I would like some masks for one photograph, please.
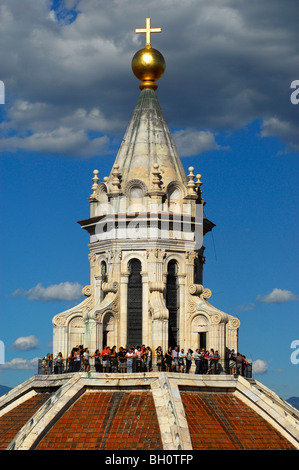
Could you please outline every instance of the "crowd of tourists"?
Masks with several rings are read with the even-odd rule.
[[[60,374],[64,372],[89,372],[91,367],[91,358],[93,358],[94,370],[97,372],[127,373],[138,372],[149,372],[153,370],[153,359],[156,365],[156,370],[170,372],[189,373],[193,362],[195,367],[194,374],[217,374],[222,372],[219,351],[214,349],[206,350],[204,348],[193,350],[189,348],[186,352],[183,348],[175,347],[169,347],[164,354],[160,346],[153,352],[150,346],[134,346],[128,349],[121,347],[117,350],[116,346],[111,347],[106,346],[101,350],[97,349],[91,355],[89,349],[80,345],[76,345],[71,351],[67,358],[63,358],[61,351],[53,355],[49,353],[42,359],[42,370],[43,374],[47,374],[51,373]],[[232,349],[228,356],[229,374],[246,375],[246,369],[248,362],[245,356],[237,352]]]

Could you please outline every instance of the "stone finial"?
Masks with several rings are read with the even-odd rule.
[[[200,198],[202,203],[205,205],[205,202],[203,198],[202,197],[202,192],[201,187],[203,183],[201,180],[201,175],[199,174],[197,174],[196,177],[197,178],[196,185],[198,189],[198,194]]]
[[[95,169],[93,172],[94,176],[92,179],[93,183],[92,188],[90,188],[94,191],[93,192],[97,189],[98,185],[100,179],[98,178],[99,170]]]
[[[189,182],[187,183],[188,191],[188,195],[196,195],[196,183],[194,182],[195,176],[193,172],[194,171],[194,167],[190,166],[188,169],[189,171],[189,176],[188,174]]]
[[[156,162],[153,166],[152,172],[153,176],[152,182],[153,188],[151,188],[155,191],[156,190],[160,191],[162,182],[161,179],[161,172],[159,169],[159,164],[157,163]]]
[[[202,187],[200,186],[204,183],[201,182],[201,176],[202,176],[201,174],[197,174],[196,176],[197,180],[196,179],[196,184],[198,187]]]
[[[121,185],[120,183],[121,177],[121,173],[119,169],[119,164],[118,166],[117,164],[113,166],[112,175],[113,176],[111,184],[112,184],[112,193],[119,193]]]

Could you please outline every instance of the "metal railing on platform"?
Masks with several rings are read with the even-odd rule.
[[[89,365],[84,364],[83,358],[79,361],[71,361],[68,359],[63,359],[59,361],[40,359],[38,361],[38,369],[37,373],[40,375],[61,374],[78,372],[119,373],[126,373],[128,370],[126,359],[121,363],[114,359],[109,359],[105,361],[101,358],[96,361],[94,357],[90,357],[89,361]],[[155,358],[154,359],[147,368],[145,361],[137,362],[134,358],[131,370],[133,373],[153,371],[166,371],[166,365],[162,361],[162,365],[158,368]],[[227,364],[215,371],[213,371],[207,367],[207,368],[200,370],[199,374],[209,374],[213,373],[217,375],[222,374],[229,375]],[[252,378],[252,363],[248,363],[242,370],[241,375],[247,378]],[[196,373],[195,361],[192,361],[192,365],[188,372],[191,373]],[[179,368],[175,366],[172,372],[180,372]],[[184,367],[182,372],[186,374],[186,367]],[[239,375],[238,373],[233,375]]]

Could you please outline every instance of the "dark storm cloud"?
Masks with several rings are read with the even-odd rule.
[[[152,35],[152,46],[163,52],[167,65],[165,74],[159,82],[158,94],[168,123],[174,130],[178,148],[190,154],[218,148],[216,133],[220,131],[231,131],[246,125],[256,119],[261,120],[261,137],[279,136],[291,150],[298,148],[298,107],[290,102],[291,82],[299,78],[298,35],[298,1],[261,0],[201,0],[129,1],[69,0],[60,3],[59,15],[49,8],[53,2],[29,0],[3,0],[0,9],[1,53],[1,78],[6,86],[6,120],[0,126],[1,135],[0,146],[5,150],[21,149],[83,156],[100,155],[110,151],[113,136],[122,137],[139,93],[138,82],[131,72],[130,62],[135,52],[144,45],[144,36],[134,34],[135,28],[145,27],[145,16],[151,16],[153,27],[162,27],[162,34]]]

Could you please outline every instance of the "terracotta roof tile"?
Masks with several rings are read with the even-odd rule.
[[[121,392],[87,392],[68,410],[42,439],[36,448],[40,450],[79,449],[87,449],[91,450],[100,449],[127,450],[138,449],[153,450],[162,449],[162,445],[156,412],[151,392]]]
[[[292,445],[260,416],[238,399],[229,393],[184,392],[181,392],[181,395],[189,427],[192,443],[194,450],[211,450],[215,449],[228,450],[252,450],[267,449],[271,450],[294,449]]]
[[[38,394],[25,401],[5,414],[0,418],[0,450],[4,450],[9,444],[16,435],[25,424],[43,404],[49,397],[51,395],[47,393],[41,393],[43,394]]]

